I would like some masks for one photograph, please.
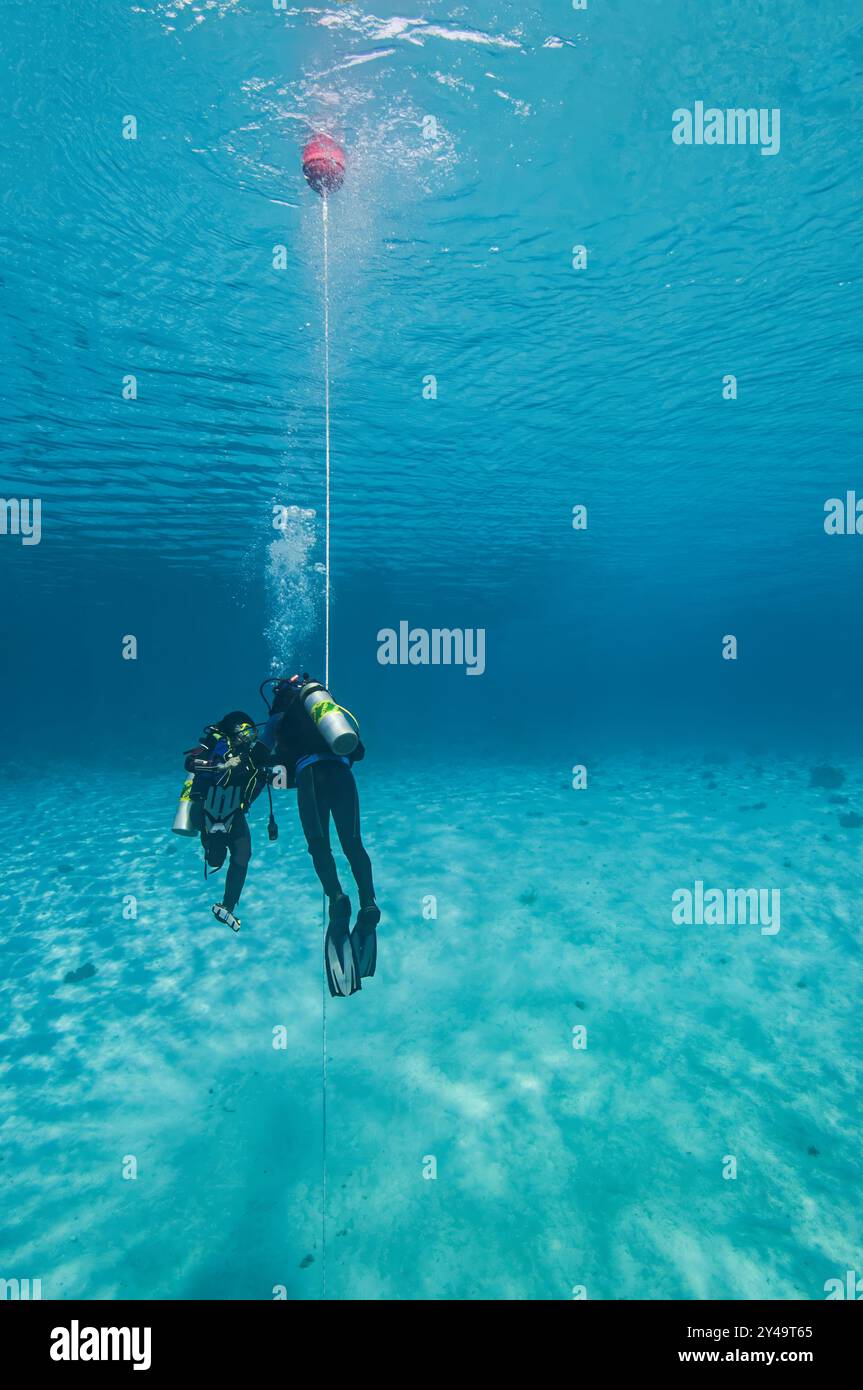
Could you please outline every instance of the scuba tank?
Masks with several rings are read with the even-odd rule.
[[[349,712],[335,702],[329,692],[319,682],[308,680],[299,688],[299,698],[305,710],[333,752],[340,756],[346,756],[353,752],[358,743],[357,722]]]
[[[191,793],[194,777],[190,774],[183,786],[174,822],[172,828],[173,832],[183,836],[193,837],[200,834],[202,823],[201,806],[199,800],[191,800]]]

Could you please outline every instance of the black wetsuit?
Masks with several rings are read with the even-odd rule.
[[[351,766],[365,756],[365,749],[360,741],[350,757],[340,757],[333,752],[296,697],[286,699],[287,708],[280,710],[277,696],[271,718],[261,738],[274,747],[274,763],[285,768],[288,786],[296,786],[300,820],[317,875],[328,898],[332,901],[343,894],[330,842],[329,822],[332,815],[340,843],[357,884],[360,908],[367,907],[376,901],[371,862],[361,839],[359,797]]]
[[[230,858],[222,901],[225,908],[233,914],[243,888],[252,851],[250,830],[245,815],[246,810],[269,781],[271,756],[269,748],[258,740],[250,749],[231,741],[212,725],[202,735],[198,745],[186,758],[185,769],[196,774],[191,797],[201,802],[203,819],[201,837],[208,869],[219,870],[229,854]],[[199,771],[195,766],[196,760],[221,760],[231,754],[240,756],[241,760],[237,766],[222,772]]]

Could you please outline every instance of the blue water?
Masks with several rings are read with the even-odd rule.
[[[3,499],[40,499],[41,538],[1,533],[4,752],[0,1004],[0,1278],[38,1279],[49,1298],[457,1299],[823,1298],[825,1281],[862,1267],[860,1188],[861,536],[826,533],[824,504],[862,486],[854,414],[860,398],[859,125],[863,25],[855,4],[590,2],[411,7],[129,0],[50,6],[7,0],[0,34],[1,474]],[[170,834],[186,748],[228,707],[264,712],[256,686],[270,672],[324,669],[323,209],[300,172],[300,148],[315,129],[345,144],[348,177],[330,201],[331,688],[359,716],[369,755],[356,772],[382,909],[378,974],[353,999],[322,1002],[321,901],[290,792],[276,792],[281,838],[269,845],[259,802],[239,937],[215,923],[196,845]],[[780,150],[673,143],[672,112],[705,106],[781,109]],[[400,626],[484,631],[486,669],[379,662],[379,632]],[[672,894],[697,884],[781,893],[781,925],[673,922]]]

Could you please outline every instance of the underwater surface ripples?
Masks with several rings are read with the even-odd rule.
[[[735,483],[759,462],[763,440],[787,431],[788,376],[794,379],[794,431],[782,475],[805,479],[821,467],[849,417],[860,368],[849,364],[854,339],[834,333],[849,317],[854,175],[829,128],[846,123],[854,56],[853,10],[840,5],[797,35],[803,17],[789,5],[779,94],[801,101],[784,159],[763,162],[763,197],[753,200],[750,152],[696,170],[666,139],[671,93],[733,85],[748,52],[760,86],[775,32],[764,16],[738,4],[708,22],[714,47],[707,73],[694,15],[688,45],[675,48],[677,5],[667,14],[562,15],[570,33],[551,35],[541,9],[475,7],[469,26],[444,17],[371,16],[355,6],[267,13],[265,7],[113,4],[39,19],[30,6],[12,5],[5,47],[15,54],[7,111],[18,123],[4,172],[5,320],[9,345],[3,457],[12,481],[48,475],[44,491],[64,518],[56,539],[70,561],[85,536],[103,554],[126,544],[128,523],[167,560],[194,552],[233,566],[253,531],[264,550],[271,493],[287,476],[294,504],[313,504],[320,473],[319,222],[298,168],[297,147],[312,123],[330,124],[350,143],[353,174],[333,212],[333,366],[339,489],[349,489],[357,521],[339,537],[346,559],[363,559],[359,533],[384,527],[387,565],[424,568],[472,543],[489,489],[531,553],[542,544],[542,501],[580,479],[660,502],[669,460],[685,471],[704,432],[707,387],[733,358],[759,401],[758,434],[734,452]],[[389,517],[395,507],[435,516],[440,541],[433,561],[407,548]],[[179,495],[197,480],[209,510],[206,532],[191,535]],[[442,383],[434,422],[420,397],[419,381],[432,370]],[[514,556],[498,542],[483,551],[490,584]],[[589,243],[593,273],[577,277],[568,265],[573,242]],[[141,378],[138,402],[120,400],[120,378],[129,370]],[[710,411],[714,456],[724,458],[725,421]],[[119,120],[136,112],[141,138],[120,141]],[[830,390],[832,431],[817,429],[823,392]],[[272,245],[288,246],[288,272],[270,269]],[[440,122],[437,140],[423,142],[420,121],[429,112]],[[818,89],[819,64],[830,63],[830,101]],[[723,71],[721,25],[730,39]]]

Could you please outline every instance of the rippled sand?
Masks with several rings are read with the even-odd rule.
[[[336,1299],[566,1299],[582,1284],[589,1298],[822,1298],[824,1281],[860,1265],[860,932],[857,899],[863,831],[839,819],[863,808],[863,768],[851,766],[839,791],[812,788],[803,763],[615,760],[592,766],[586,792],[555,767],[462,765],[456,774],[368,767],[360,772],[365,824],[384,912],[377,974],[354,999],[328,1001],[326,1296]],[[2,991],[3,1276],[42,1279],[45,1298],[236,1298],[320,1298],[324,1284],[321,1213],[321,905],[289,792],[279,799],[280,842],[267,844],[264,805],[253,812],[254,853],[238,937],[212,919],[197,846],[170,834],[178,779],[90,778],[66,770],[52,780],[18,780],[3,791],[8,848]],[[710,886],[781,888],[782,928],[673,926],[670,895],[700,878]],[[124,896],[137,897],[137,919],[123,920]],[[722,1178],[725,1155],[737,1157],[737,1179]],[[576,1026],[587,1026],[587,1049],[572,1048]],[[426,895],[436,896],[437,919],[423,918]],[[137,1161],[137,1179],[123,1179],[128,1155]],[[278,1026],[287,1029],[287,1048],[272,1047]]]

